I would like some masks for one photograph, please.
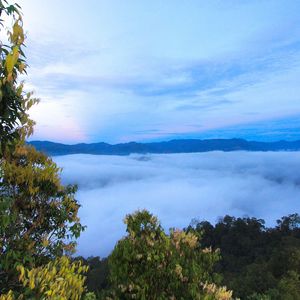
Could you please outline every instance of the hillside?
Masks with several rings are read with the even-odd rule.
[[[248,141],[241,139],[210,139],[206,140],[190,139],[183,139],[181,140],[174,140],[162,142],[146,143],[141,143],[133,142],[117,144],[112,145],[104,142],[87,144],[83,143],[70,145],[45,141],[33,141],[28,143],[51,156],[74,154],[85,154],[108,155],[128,155],[134,153],[144,154],[149,153],[189,153],[215,151],[236,151],[240,150],[249,151],[300,151],[300,141],[288,141],[266,142]]]

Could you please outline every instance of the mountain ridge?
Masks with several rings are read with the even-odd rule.
[[[144,143],[134,142],[111,144],[103,142],[93,143],[81,143],[69,145],[70,144],[57,143],[49,141],[32,141],[27,143],[32,145],[40,151],[44,152],[52,156],[76,154],[115,155],[144,154],[152,154],[191,153],[217,151],[226,151],[224,152],[234,151],[300,151],[300,140],[294,141],[287,141],[283,140],[274,142],[270,142],[248,141],[244,139],[232,138],[234,139],[176,139],[160,142]]]

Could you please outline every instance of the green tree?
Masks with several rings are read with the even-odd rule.
[[[69,258],[64,256],[54,260],[43,266],[29,270],[21,266],[18,267],[19,275],[19,280],[25,290],[20,294],[16,296],[13,291],[9,291],[7,294],[0,296],[0,300],[28,299],[37,300],[79,300],[85,291],[84,283],[86,278],[83,274],[87,272],[87,267],[82,265],[80,261],[74,262],[72,263]]]
[[[126,217],[125,222],[127,225],[127,236],[118,242],[109,259],[110,280],[112,285],[112,299],[231,299],[231,292],[223,288],[219,288],[213,283],[216,277],[213,273],[213,267],[219,256],[218,251],[213,251],[209,248],[202,249],[199,245],[197,236],[191,233],[187,233],[177,230],[171,230],[170,235],[166,234],[155,217],[146,211],[140,211]]]
[[[74,238],[78,237],[83,229],[77,216],[79,205],[73,197],[77,187],[71,186],[62,186],[59,177],[59,168],[53,163],[51,159],[29,147],[19,147],[9,161],[5,160],[2,165],[2,179],[0,185],[0,214],[1,218],[0,225],[0,288],[13,288],[17,281],[15,267],[18,263],[30,267],[35,267],[47,262],[51,258],[73,251],[75,246]]]
[[[87,274],[86,273],[87,278],[86,285],[88,290],[95,293],[95,294],[99,294],[108,287],[108,260],[107,258],[101,259],[99,258],[101,257],[89,257],[86,259],[82,257],[77,257],[76,260],[80,260],[84,263],[83,264],[88,266],[89,268]]]
[[[0,31],[5,31],[3,18],[7,19],[6,24],[12,24],[11,28],[7,32],[7,38],[1,42],[0,49],[0,138],[0,159],[12,153],[15,145],[26,138],[28,135],[32,134],[34,122],[30,119],[28,111],[38,100],[32,97],[32,93],[24,93],[23,88],[23,83],[18,81],[18,76],[26,72],[27,67],[23,50],[25,37],[23,29],[23,24],[22,15],[18,4],[10,4],[5,0],[0,2]]]
[[[7,33],[7,38],[1,43],[0,50],[0,182],[0,294],[11,289],[16,290],[22,288],[18,280],[17,265],[23,265],[29,268],[34,268],[46,263],[51,259],[74,250],[75,240],[83,229],[78,217],[79,204],[74,197],[76,186],[63,186],[60,182],[60,170],[50,158],[25,144],[25,139],[32,135],[34,122],[29,117],[29,109],[39,101],[23,91],[23,84],[19,82],[18,77],[21,73],[26,73],[26,63],[23,51],[25,37],[23,30],[22,15],[18,4],[11,4],[7,1],[0,1],[0,28],[2,33],[4,26],[12,24]]]
[[[216,265],[216,270],[223,275],[223,279],[222,283],[234,291],[234,295],[243,299],[270,299],[274,300],[289,299],[299,299],[300,254],[300,218],[298,214],[292,214],[277,221],[277,226],[270,228],[265,227],[263,220],[252,218],[237,218],[226,216],[213,226],[208,222],[201,222],[195,223],[187,229],[187,232],[202,232],[201,244],[205,246],[212,246],[214,249],[219,248],[221,252],[221,259]]]

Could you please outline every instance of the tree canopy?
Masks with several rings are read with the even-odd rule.
[[[1,43],[0,50],[0,134],[1,138],[0,143],[0,152],[1,156],[5,156],[11,153],[16,144],[23,140],[33,132],[33,128],[34,122],[30,119],[28,111],[38,100],[32,97],[32,93],[23,91],[24,86],[23,83],[18,81],[18,75],[26,73],[27,66],[23,50],[24,46],[25,36],[23,28],[23,20],[19,4],[9,4],[9,1],[0,0],[0,29],[3,33],[5,25],[12,24],[6,35],[6,39]],[[7,20],[4,25],[4,18]]]
[[[164,232],[157,219],[147,211],[139,211],[135,213],[127,216],[125,220],[128,235],[118,242],[109,259],[109,269],[110,273],[109,277],[113,288],[113,299],[216,299],[231,299],[231,292],[223,288],[217,287],[214,282],[217,278],[213,271],[213,267],[215,263],[219,258],[219,252],[210,250],[212,248],[200,248],[199,239],[197,235],[178,230],[171,230],[169,235]]]
[[[234,291],[234,295],[243,299],[270,299],[274,300],[287,299],[299,299],[300,291],[300,216],[297,214],[292,214],[279,219],[275,227],[266,228],[264,220],[253,218],[238,218],[226,216],[213,225],[206,221],[200,222],[194,222],[191,226],[187,228],[187,232],[197,232],[202,234],[201,244],[205,246],[210,246],[214,249],[220,249],[222,258],[216,265],[215,271],[223,275],[223,279],[222,283]]]
[[[0,26],[1,34],[8,26],[7,34],[0,47],[0,177],[0,293],[10,289],[22,290],[22,286],[19,282],[17,269],[19,265],[29,268],[36,268],[54,258],[73,251],[75,244],[74,239],[78,237],[83,228],[78,217],[79,204],[74,197],[77,186],[63,186],[60,181],[60,168],[48,157],[25,144],[25,139],[32,135],[34,122],[30,119],[29,110],[38,100],[32,97],[32,93],[23,91],[24,84],[19,81],[19,75],[26,73],[27,66],[23,50],[25,38],[23,27],[23,22],[21,10],[19,4],[11,4],[7,1],[0,1]]]

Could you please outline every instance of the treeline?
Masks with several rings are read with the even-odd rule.
[[[185,232],[195,234],[202,237],[198,241],[200,250],[211,247],[214,250],[220,249],[220,256],[213,269],[220,284],[226,286],[233,291],[233,296],[242,299],[270,299],[274,300],[289,299],[300,299],[300,217],[297,213],[283,217],[277,221],[277,225],[270,228],[266,227],[264,220],[253,218],[238,218],[227,216],[221,219],[214,225],[206,221],[199,222],[193,221],[191,225],[186,228]],[[87,276],[87,286],[88,290],[100,295],[110,287],[108,258],[90,257],[86,259],[82,257],[77,257],[90,267]]]

